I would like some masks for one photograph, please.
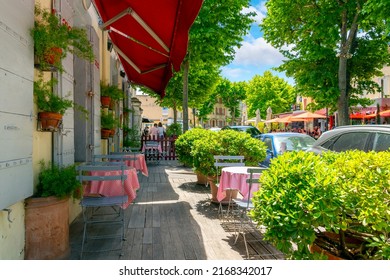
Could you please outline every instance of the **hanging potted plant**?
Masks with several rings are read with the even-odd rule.
[[[68,256],[70,251],[69,242],[69,198],[72,197],[75,199],[80,198],[82,193],[82,187],[80,182],[76,178],[77,173],[74,165],[64,166],[60,166],[41,160],[39,164],[41,168],[38,179],[38,183],[35,195],[25,200],[25,233],[26,239],[25,244],[25,259],[64,259]]]
[[[117,100],[123,99],[124,95],[123,91],[116,86],[114,85],[109,85],[109,84],[102,81],[101,81],[100,85],[101,97],[101,103],[103,108],[107,108],[112,107],[112,102],[119,101]]]
[[[102,110],[101,115],[101,138],[103,139],[107,139],[112,136],[115,132],[115,128],[117,127],[117,121],[113,113],[111,112],[106,113],[104,110]]]
[[[74,107],[87,115],[86,109],[70,100],[65,97],[64,98],[57,95],[53,92],[53,88],[56,84],[57,80],[53,78],[45,82],[42,77],[34,81],[34,99],[38,109],[38,119],[41,125],[42,131],[56,131],[59,127],[62,121],[62,118],[65,113],[67,109]]]
[[[36,5],[35,8],[35,16],[34,27],[29,31],[34,41],[34,47],[35,65],[42,70],[47,70],[51,71],[56,70],[63,71],[62,60],[67,54],[69,52],[74,54],[81,58],[85,59],[92,62],[94,60],[93,49],[86,32],[84,29],[70,26],[64,20],[62,24],[58,17],[53,13]]]

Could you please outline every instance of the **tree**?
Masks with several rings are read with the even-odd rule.
[[[291,1],[281,0],[269,0],[267,4],[268,14],[261,25],[265,39],[275,47],[281,50],[287,59],[279,69],[286,71],[287,75],[295,78],[297,89],[300,93],[314,98],[317,107],[328,107],[338,111],[338,125],[344,125],[349,123],[349,106],[358,103],[366,104],[368,100],[360,99],[364,93],[371,93],[377,90],[377,86],[372,80],[373,76],[382,76],[380,69],[390,62],[390,56],[388,50],[389,34],[385,32],[388,14],[380,12],[380,7],[388,6],[387,0],[337,0],[333,1],[323,0],[316,1],[310,0]]]
[[[249,6],[249,0],[227,0],[223,1],[217,0],[205,0],[197,18],[194,23],[190,31],[189,45],[187,55],[182,65],[183,69],[183,131],[188,130],[188,109],[189,83],[186,75],[195,69],[189,66],[200,60],[206,65],[212,65],[218,68],[229,63],[234,58],[234,48],[239,47],[252,22],[252,14],[246,14],[242,13],[242,9]]]
[[[293,87],[280,77],[275,76],[269,71],[265,71],[263,75],[264,76],[256,75],[248,82],[247,89],[247,96],[245,101],[248,109],[248,117],[254,117],[256,114],[256,110],[260,109],[261,117],[265,119],[268,107],[271,107],[273,113],[276,114],[292,110],[291,109],[291,105],[295,103],[296,93]]]
[[[231,82],[226,79],[222,79],[218,84],[216,88],[216,92],[217,96],[221,98],[224,106],[228,109],[231,116],[231,124],[233,125],[235,122],[235,118],[239,116],[239,106],[241,101],[245,99],[246,95],[245,86],[245,82]]]

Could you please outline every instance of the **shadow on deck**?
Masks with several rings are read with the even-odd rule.
[[[126,220],[126,240],[123,247],[122,256],[117,251],[85,254],[85,259],[102,260],[120,259],[125,260],[241,260],[246,259],[246,253],[244,243],[241,237],[235,245],[235,237],[233,228],[227,224],[222,224],[218,217],[218,206],[210,202],[210,191],[208,187],[196,183],[197,178],[190,168],[183,167],[176,161],[162,161],[158,164],[154,163],[148,164],[149,174],[148,178],[139,173],[140,188],[137,193],[137,199],[125,210]],[[250,259],[283,259],[283,255],[262,239],[261,233],[255,229],[247,238],[255,240],[249,243]],[[70,234],[71,253],[69,259],[74,260],[79,259],[81,245],[83,224],[81,215],[71,224]],[[117,248],[120,242],[116,240],[105,240],[98,242],[90,242],[89,246],[96,248]]]

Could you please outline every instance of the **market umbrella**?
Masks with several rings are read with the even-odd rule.
[[[258,108],[256,111],[255,125],[257,128],[258,122],[259,124],[261,120],[260,111]]]
[[[179,71],[182,62],[186,54],[188,45],[188,33],[191,26],[197,16],[203,2],[202,0],[194,0],[190,1],[180,0],[151,0],[147,1],[133,0],[94,0],[93,2],[102,20],[102,28],[109,31],[109,36],[117,53],[129,80],[133,83],[147,87],[164,97],[165,93],[165,89],[174,71]]]
[[[390,110],[386,110],[381,112],[378,114],[382,117],[390,117]]]
[[[313,119],[322,118],[326,118],[326,116],[324,115],[314,113],[310,112],[306,112],[301,114],[300,114],[293,116],[292,115],[292,120],[298,120],[296,119],[304,120]]]

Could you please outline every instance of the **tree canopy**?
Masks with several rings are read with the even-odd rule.
[[[255,117],[257,108],[260,110],[261,118],[265,119],[268,107],[271,107],[273,114],[277,114],[291,110],[291,105],[295,103],[296,94],[294,88],[283,79],[274,75],[269,71],[265,71],[263,76],[255,75],[248,83],[246,91],[246,98],[245,103],[247,104],[248,114],[248,118]]]
[[[297,1],[281,0],[269,0],[266,4],[268,13],[260,27],[263,31],[265,39],[282,52],[287,59],[279,69],[285,71],[287,75],[295,78],[296,85],[301,95],[312,97],[317,107],[328,107],[332,110],[338,110],[338,125],[347,124],[349,120],[349,106],[359,103],[367,105],[367,100],[361,99],[365,93],[371,93],[378,89],[378,85],[372,81],[373,76],[382,76],[381,70],[383,66],[389,64],[390,58],[388,49],[389,37],[387,26],[388,14],[381,12],[380,7],[390,6],[387,0],[337,0],[333,1],[323,0],[301,0]]]

